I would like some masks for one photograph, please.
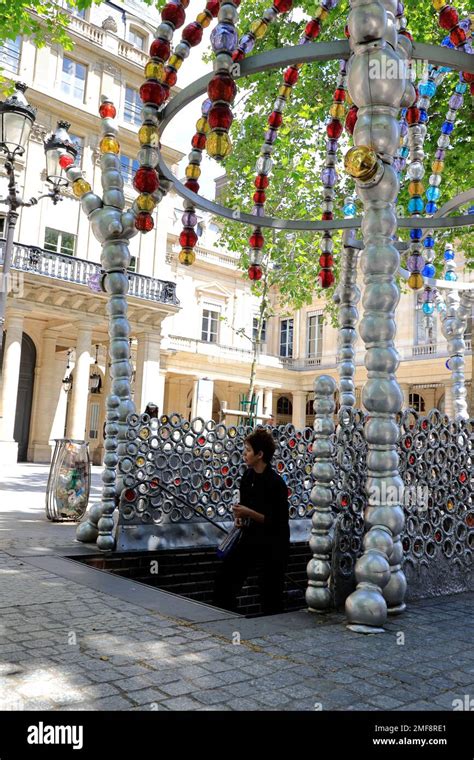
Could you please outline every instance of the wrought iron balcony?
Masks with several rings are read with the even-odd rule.
[[[19,244],[14,244],[12,269],[19,271],[52,279],[88,286],[92,276],[101,273],[102,269],[99,263],[49,251],[38,247]],[[179,306],[179,301],[176,295],[176,283],[161,280],[139,274],[129,272],[129,295],[140,299]],[[0,238],[0,264],[3,264],[5,240]]]

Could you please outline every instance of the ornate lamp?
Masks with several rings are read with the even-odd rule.
[[[53,186],[55,192],[58,192],[61,186],[66,187],[68,183],[64,171],[74,163],[78,152],[71,139],[67,131],[71,125],[65,121],[58,121],[56,130],[50,134],[46,136],[44,143],[47,171],[47,182]]]
[[[30,131],[36,117],[36,109],[29,105],[24,94],[27,88],[25,84],[17,82],[15,86],[15,92],[4,101],[0,102],[0,151],[6,154],[11,159],[16,155],[20,155],[24,153],[25,147],[29,137]]]
[[[70,357],[72,351],[68,350],[67,355],[67,363],[66,372],[65,376],[62,381],[62,386],[67,395],[72,388],[73,381],[70,370]]]

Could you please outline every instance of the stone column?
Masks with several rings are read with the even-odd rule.
[[[256,408],[256,415],[263,415],[264,401],[264,389],[260,387],[255,387],[255,395],[257,403]],[[258,424],[262,422],[261,419],[257,419]]]
[[[9,310],[7,318],[7,328],[4,346],[4,352],[2,372],[2,427],[0,441],[0,455],[2,464],[16,463],[18,455],[18,444],[13,439],[14,431],[20,370],[24,315],[20,312],[13,312]]]
[[[67,427],[67,437],[79,440],[84,440],[87,421],[87,408],[89,393],[89,382],[91,359],[92,327],[87,325],[79,328],[77,335],[75,354],[76,356],[73,374],[73,384],[71,392],[72,393]]]
[[[265,388],[264,391],[264,416],[269,417],[273,412],[273,389]]]
[[[161,333],[151,333],[145,332],[137,335],[137,359],[135,385],[135,405],[138,413],[143,412],[147,404],[151,402],[158,404],[157,398],[159,393],[160,379],[159,375],[160,371],[160,357]]]
[[[59,395],[62,389],[58,387],[56,375],[56,354],[57,332],[48,329],[43,332],[41,355],[41,362],[37,379],[40,387],[35,412],[36,429],[32,447],[32,461],[50,463],[52,454],[52,450],[50,442],[53,423]]]
[[[198,394],[198,388],[199,378],[194,376],[193,381],[193,388],[191,408],[191,420],[197,416]]]
[[[306,425],[306,415],[307,391],[294,391],[292,394],[293,411],[292,416],[292,424],[298,429],[303,429]]]
[[[454,419],[454,405],[453,401],[452,386],[450,381],[445,386],[445,414],[447,414],[450,419]]]
[[[196,416],[201,417],[206,422],[212,419],[212,413],[214,389],[214,381],[207,378],[201,378],[197,381],[196,398]]]

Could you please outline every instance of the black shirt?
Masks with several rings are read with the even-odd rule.
[[[290,535],[289,526],[289,516],[288,493],[287,485],[279,474],[268,464],[261,474],[249,467],[242,477],[240,485],[240,503],[259,513],[263,514],[265,518],[262,525],[251,519],[249,527],[244,528],[244,536],[253,542],[281,541],[287,543]]]

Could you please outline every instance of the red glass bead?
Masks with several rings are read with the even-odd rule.
[[[63,154],[59,159],[59,164],[62,169],[65,169],[70,166],[74,163],[74,159],[71,155],[67,154]]]
[[[266,200],[266,195],[264,191],[262,190],[258,190],[260,191],[255,192],[253,196],[253,200],[255,204],[260,205],[261,205],[265,204]]]
[[[209,0],[206,4],[206,10],[210,12],[211,13],[213,17],[217,17],[219,10],[220,4],[220,0]]]
[[[133,185],[138,192],[153,193],[159,186],[159,182],[158,175],[154,168],[140,167],[136,172],[133,181]]]
[[[345,89],[341,88],[337,88],[335,91],[334,96],[334,101],[337,102],[344,102],[346,98],[346,93]]]
[[[439,17],[439,24],[443,29],[450,30],[454,28],[459,22],[459,17],[458,13],[455,8],[451,6],[447,6],[440,12]]]
[[[346,507],[349,505],[349,501],[347,497],[342,497],[341,500],[341,505],[342,507]]]
[[[457,47],[463,44],[467,40],[467,36],[464,30],[460,27],[455,27],[450,33],[450,41]]]
[[[269,180],[267,175],[259,174],[255,179],[254,183],[257,190],[263,190],[267,188],[269,184]]]
[[[263,273],[261,268],[257,265],[251,265],[248,269],[248,273],[249,279],[253,281],[257,281],[261,279]]]
[[[400,29],[399,34],[405,36],[412,41],[413,41],[413,35],[407,30],[401,30]]]
[[[177,5],[176,4],[168,3],[163,9],[161,13],[162,20],[172,23],[177,29],[182,26],[185,20],[185,10],[181,4]]]
[[[124,494],[125,498],[128,502],[130,502],[134,501],[135,497],[135,491],[131,489],[127,489]]]
[[[346,25],[344,29],[344,33],[345,37],[349,39],[350,37],[350,33],[348,25]]]
[[[419,109],[413,106],[407,110],[406,117],[406,119],[409,124],[415,124],[419,122],[419,119],[420,113]]]
[[[439,543],[440,542],[442,541],[442,535],[441,531],[437,530],[434,535],[435,540]]]
[[[205,437],[202,436],[198,438],[198,444],[203,446],[206,441]],[[205,485],[209,485],[207,482]]]
[[[292,86],[298,81],[299,75],[299,69],[294,66],[289,66],[285,71],[283,75],[283,80],[286,85]]]
[[[329,269],[324,269],[319,272],[318,277],[321,287],[325,289],[330,287],[334,283],[335,279],[333,272]]]
[[[334,219],[334,217],[333,212],[324,212],[321,217],[322,220],[325,221],[330,221]]]
[[[292,8],[293,0],[273,0],[273,5],[276,10],[280,13],[286,13]]]
[[[197,180],[192,179],[188,179],[184,184],[189,189],[193,192],[198,193],[200,186]]]
[[[152,230],[154,226],[153,217],[147,212],[140,212],[137,216],[135,220],[135,228],[142,232],[147,232]]]
[[[268,123],[273,129],[277,129],[281,126],[283,119],[282,113],[281,113],[277,111],[273,111],[268,118]]]
[[[197,22],[193,22],[186,26],[182,33],[182,38],[190,44],[188,45],[195,46],[201,42],[203,34],[203,29],[201,25]]]
[[[200,133],[196,133],[193,137],[191,143],[192,141],[192,147],[196,149],[203,150],[205,149],[207,139],[205,134]]]
[[[173,87],[176,83],[177,79],[177,72],[174,68],[167,66],[165,69],[164,75],[162,81],[162,83],[169,87]]]
[[[101,118],[115,118],[116,114],[116,109],[113,103],[107,102],[101,105],[99,109],[99,114]]]
[[[341,135],[343,130],[343,126],[341,122],[337,119],[332,119],[330,123],[327,126],[327,134],[330,139],[338,139]]]
[[[245,53],[241,50],[240,49],[236,49],[232,54],[232,59],[234,62],[238,62],[242,61],[245,57]]]
[[[231,103],[235,97],[237,89],[234,80],[227,74],[218,74],[212,78],[208,86],[208,92],[209,98],[213,101],[220,101],[220,100]]]
[[[323,268],[330,268],[333,266],[334,262],[333,256],[330,254],[322,254],[319,259],[319,265]]]
[[[465,471],[462,471],[459,476],[459,480],[462,484],[466,482],[467,478],[467,475]]]
[[[463,72],[462,74],[463,78],[466,83],[473,83],[474,81],[474,73],[467,72]]]
[[[321,29],[321,24],[319,20],[313,19],[307,23],[306,28],[305,26],[304,34],[308,37],[313,39],[317,37],[320,33]]]
[[[208,114],[208,121],[211,129],[223,129],[228,131],[233,121],[233,115],[231,110],[228,105],[222,104],[217,104],[212,106]]]
[[[157,82],[147,81],[141,85],[139,93],[140,97],[144,103],[153,103],[157,105],[164,103],[168,96],[169,92],[163,85]]]
[[[407,437],[405,440],[405,447],[406,449],[410,449],[412,444],[412,439]]]
[[[196,233],[193,228],[184,228],[180,234],[179,241],[180,245],[184,248],[193,248],[196,244],[198,240],[198,237]]]
[[[349,111],[346,118],[345,125],[347,132],[352,135],[357,121],[358,115],[358,107],[352,106]]]
[[[155,57],[163,61],[165,61],[169,58],[170,54],[170,45],[168,41],[158,38],[153,41],[150,47],[150,56]]]
[[[254,231],[252,235],[251,235],[249,239],[249,243],[251,248],[262,248],[264,244],[264,237],[262,233],[258,231]]]
[[[474,98],[474,82],[471,82],[470,85],[470,93]]]

